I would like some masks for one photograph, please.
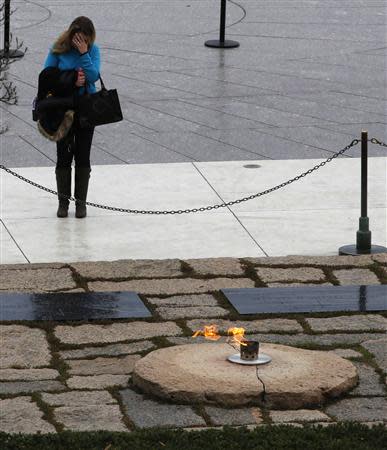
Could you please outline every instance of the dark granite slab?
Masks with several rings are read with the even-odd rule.
[[[100,293],[56,293],[52,294],[14,293],[6,293],[0,294],[0,321],[34,321],[47,320],[56,321],[97,320],[151,317],[151,313],[146,307],[136,293],[132,292],[104,292]]]
[[[222,289],[222,292],[234,307],[240,314],[285,313],[301,313],[324,312],[347,311],[358,311],[362,312],[375,311],[383,311],[387,310],[387,285],[374,285],[372,286],[332,286],[269,288]]]

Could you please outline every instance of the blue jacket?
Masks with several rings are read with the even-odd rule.
[[[99,79],[100,67],[100,52],[99,47],[94,43],[86,54],[81,55],[78,50],[73,48],[68,52],[61,54],[54,54],[51,49],[45,61],[44,68],[51,67],[56,67],[63,71],[66,70],[72,70],[80,68],[84,70],[86,81],[87,92],[92,93],[96,92],[95,82]],[[85,87],[81,87],[77,90],[79,95],[83,95],[85,92]]]

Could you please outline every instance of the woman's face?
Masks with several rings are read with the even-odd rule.
[[[73,33],[71,40],[72,44],[71,42],[72,47],[76,48],[75,44],[74,46],[73,38],[76,34],[77,35],[83,39],[84,39],[87,44],[88,47],[90,47],[91,38],[87,36],[87,35],[80,31],[77,31]]]

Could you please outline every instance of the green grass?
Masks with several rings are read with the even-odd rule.
[[[357,424],[348,423],[339,425],[297,428],[289,426],[271,426],[259,427],[252,431],[242,428],[237,429],[226,427],[224,429],[186,432],[182,430],[162,430],[158,429],[137,431],[130,433],[92,432],[65,432],[57,434],[41,435],[11,435],[0,432],[0,449],[5,450],[69,450],[176,450],[193,450],[197,449],[226,450],[357,450],[377,450],[386,448],[387,432],[385,427],[378,425],[371,428]]]

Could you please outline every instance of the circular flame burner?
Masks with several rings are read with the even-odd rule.
[[[262,353],[260,353],[256,359],[242,359],[240,354],[237,353],[232,355],[228,356],[227,360],[233,363],[235,363],[245,365],[260,365],[269,363],[272,359],[269,355]]]

